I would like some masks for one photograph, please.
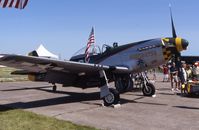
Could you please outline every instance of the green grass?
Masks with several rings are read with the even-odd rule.
[[[67,121],[60,120],[53,118],[40,115],[18,109],[10,109],[6,107],[2,106],[0,106],[0,130],[98,130],[96,129],[91,127],[76,125],[70,122],[65,122]]]
[[[17,69],[6,67],[0,67],[0,82],[7,82],[20,81],[24,81],[28,80],[27,77],[28,76],[18,75],[11,75],[10,73],[16,70]]]
[[[96,130],[95,128],[84,126],[77,125],[70,122],[65,122],[67,121],[60,120],[53,118],[40,115],[18,109],[11,109],[0,105],[0,130]],[[21,81],[27,80],[27,76],[13,75],[9,74],[12,72],[16,70],[16,69],[5,67],[1,68],[0,69],[0,82],[4,82]]]

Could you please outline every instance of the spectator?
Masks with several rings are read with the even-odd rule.
[[[193,78],[192,77],[192,69],[190,65],[187,65],[185,70],[186,70],[188,80],[189,79]]]
[[[163,82],[167,81],[166,82],[170,81],[169,80],[169,67],[168,69],[167,65],[163,65],[163,75],[164,73]]]
[[[182,64],[182,68],[183,78],[185,80],[180,83],[185,84],[186,84],[187,80],[188,80],[188,76],[186,71],[186,67],[187,67],[185,63]]]
[[[178,86],[179,82],[178,78],[178,74],[177,67],[176,69],[175,63],[173,63],[170,69],[171,85],[171,87],[172,91],[177,90],[178,90]],[[175,81],[175,89],[173,85],[174,84]]]
[[[193,78],[199,79],[199,66],[198,62],[196,62],[193,67],[192,72],[193,70]]]
[[[153,75],[153,79],[155,82],[156,78],[156,72],[155,67],[153,70],[152,68]]]
[[[184,91],[185,93],[185,87],[187,86],[188,76],[187,70],[187,66],[184,62],[182,65],[182,72],[183,78],[181,80],[181,92],[183,92]]]

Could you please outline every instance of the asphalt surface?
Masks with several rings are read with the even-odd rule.
[[[99,98],[99,89],[95,88],[83,90],[78,88],[70,87],[64,88],[58,85],[58,91],[55,93],[52,92],[52,85],[47,83],[24,82],[0,83],[0,105],[3,105],[15,108],[19,108],[41,114],[65,120],[74,122],[74,123],[92,126],[100,129],[115,130],[146,130],[144,129],[153,130],[158,130],[162,129],[167,130],[199,130],[199,97],[189,98],[191,97],[184,97],[179,94],[175,94],[171,91],[170,87],[170,83],[161,82],[161,74],[158,77],[159,80],[155,82],[156,90],[156,97],[144,97],[140,91],[130,92],[121,95],[121,107],[117,108],[109,107],[102,107],[102,102]]]

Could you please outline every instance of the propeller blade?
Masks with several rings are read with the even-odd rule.
[[[172,12],[171,5],[169,6],[170,10],[170,14],[172,27],[172,32],[173,38],[176,38],[177,37],[174,24],[173,19]]]

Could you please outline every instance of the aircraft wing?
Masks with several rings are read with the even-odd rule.
[[[1,54],[0,57],[0,65],[5,65],[3,66],[11,67],[19,69],[26,70],[30,72],[37,73],[44,73],[48,71],[49,70],[54,70],[62,72],[77,74],[84,73],[95,73],[102,69],[106,71],[110,71],[114,73],[129,73],[129,69],[127,67],[113,66],[109,66],[97,64],[83,63],[76,62],[70,61],[55,60],[53,59],[38,57],[30,56],[26,56],[11,54]]]

